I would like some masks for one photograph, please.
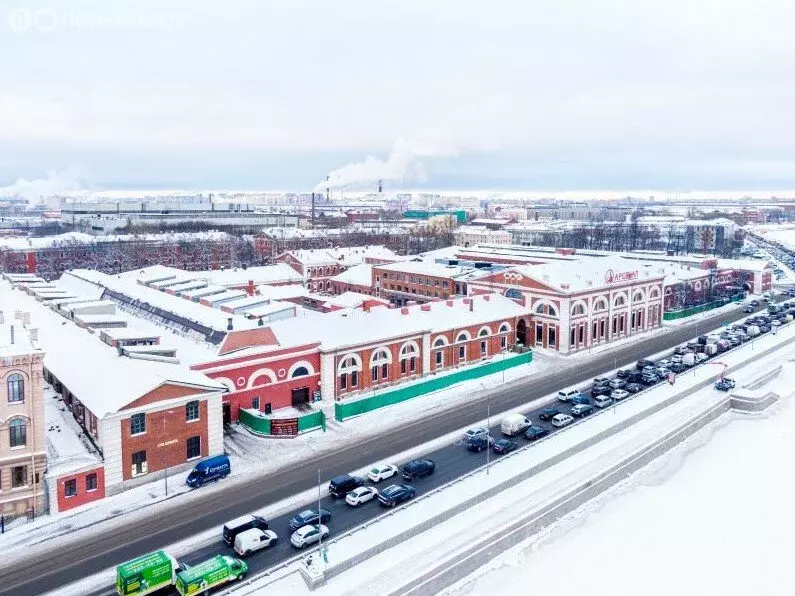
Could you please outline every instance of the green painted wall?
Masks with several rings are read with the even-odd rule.
[[[665,320],[675,320],[688,317],[696,314],[717,308],[728,304],[720,301],[713,302],[677,311],[669,311],[664,313],[663,318]],[[738,294],[731,297],[731,302],[741,302],[744,298],[744,294]]]
[[[246,410],[240,409],[239,422],[253,432],[262,435],[271,435],[271,419],[257,416],[250,413]],[[325,414],[319,410],[298,418],[298,431],[299,433],[319,428],[326,431],[326,425]]]
[[[335,402],[335,418],[339,421],[411,399],[415,397],[446,388],[463,381],[475,379],[508,369],[532,361],[532,350],[521,354],[516,354],[502,359],[498,359],[480,366],[472,366],[450,374],[433,378],[370,397],[351,401]]]

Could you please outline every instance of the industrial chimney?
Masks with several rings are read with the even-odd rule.
[[[382,181],[380,178],[378,181],[378,193],[381,194],[382,194],[383,186]]]

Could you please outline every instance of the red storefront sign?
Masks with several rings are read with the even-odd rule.
[[[605,275],[605,283],[610,284],[617,283],[625,281],[630,281],[638,278],[639,276],[638,271],[616,272],[609,268]]]

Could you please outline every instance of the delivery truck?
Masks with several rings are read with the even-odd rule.
[[[214,587],[243,578],[248,570],[247,564],[241,560],[227,555],[218,555],[210,559],[177,573],[175,585],[177,590],[181,596],[190,596],[204,593]]]
[[[164,551],[159,550],[128,561],[117,567],[116,586],[117,593],[121,596],[135,595],[142,596],[173,585],[176,580],[176,575],[181,569],[179,563],[171,556]]]

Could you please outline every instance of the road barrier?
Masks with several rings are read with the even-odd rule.
[[[277,418],[269,417],[247,409],[241,408],[239,416],[239,423],[252,433],[261,436],[292,436],[319,428],[326,431],[326,418],[323,410],[317,410],[302,416],[287,418]]]
[[[730,302],[716,301],[700,305],[685,309],[673,311],[668,311],[663,314],[663,319],[667,321],[681,319],[724,306],[731,302],[736,303],[740,302],[744,299],[742,293],[731,297]]]
[[[446,388],[458,383],[479,378],[532,362],[533,356],[532,350],[521,354],[507,354],[490,362],[477,366],[469,366],[453,373],[435,376],[429,379],[375,395],[355,400],[347,400],[335,403],[335,419],[341,422],[346,419],[405,401],[419,396]]]

